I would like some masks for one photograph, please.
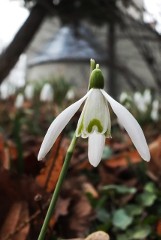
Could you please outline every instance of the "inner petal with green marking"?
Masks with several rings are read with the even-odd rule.
[[[110,115],[107,102],[99,89],[93,89],[93,90],[87,99],[83,109],[77,125],[76,136],[78,137],[80,136],[84,138],[88,137],[91,133],[95,131],[99,133],[104,134],[107,136],[106,134],[107,132],[110,133],[111,127]]]

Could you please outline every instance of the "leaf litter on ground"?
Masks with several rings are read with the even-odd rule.
[[[79,140],[73,155],[69,169],[60,194],[55,212],[51,220],[46,239],[51,240],[53,237],[67,239],[75,237],[83,239],[97,239],[99,235],[88,234],[97,230],[103,230],[103,233],[108,232],[112,239],[140,239],[147,238],[148,240],[157,239],[161,234],[161,222],[160,218],[161,210],[160,191],[161,153],[160,149],[161,139],[160,133],[154,132],[152,128],[145,126],[146,134],[150,134],[150,149],[152,157],[150,164],[143,163],[139,155],[133,147],[126,134],[122,132],[122,138],[113,136],[113,139],[106,140],[106,146],[103,159],[98,168],[94,169],[88,162],[87,151],[88,146],[87,141],[83,141]],[[47,157],[46,162],[37,163],[37,155],[42,139],[43,134],[52,118],[54,113],[59,111],[57,106],[37,105],[37,109],[32,110],[33,104],[24,104],[24,108],[18,119],[21,124],[20,138],[23,151],[24,170],[21,175],[17,171],[19,152],[15,136],[11,134],[13,127],[14,119],[17,113],[11,104],[5,103],[9,113],[7,116],[5,107],[1,105],[1,112],[0,123],[5,126],[6,130],[1,131],[0,140],[0,160],[1,166],[0,171],[1,175],[0,182],[0,233],[4,240],[26,240],[36,239],[40,230],[52,193],[54,190],[64,159],[66,150],[70,142],[69,135],[70,127],[66,130],[65,135],[61,136],[56,143]],[[153,191],[146,190],[150,188],[146,184],[150,181],[154,184],[157,190]],[[73,117],[73,125],[76,125],[77,118]],[[33,116],[35,116],[35,122],[31,124]],[[39,196],[36,201],[35,196]],[[36,115],[38,111],[40,115]]]

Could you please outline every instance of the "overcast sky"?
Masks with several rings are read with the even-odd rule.
[[[144,0],[144,6],[146,10],[146,14],[144,16],[144,20],[148,22],[151,22],[152,20],[156,21],[156,30],[161,33],[161,0]]]
[[[0,43],[1,43],[0,45],[6,44],[11,41],[11,40],[16,32],[20,27],[27,17],[28,15],[28,11],[24,8],[21,5],[21,1],[17,1],[13,0],[12,1],[8,0],[0,0]]]

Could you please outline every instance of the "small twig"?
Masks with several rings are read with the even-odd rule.
[[[41,194],[37,194],[34,198],[34,200],[37,204],[41,213],[41,214],[44,219],[45,215],[42,203],[42,195]]]

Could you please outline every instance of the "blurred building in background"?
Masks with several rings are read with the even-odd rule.
[[[58,6],[56,17],[51,17],[46,20],[39,31],[27,52],[27,81],[41,81],[49,79],[58,79],[62,77],[74,86],[79,88],[79,93],[86,90],[88,85],[89,71],[89,62],[90,58],[94,58],[100,64],[104,74],[106,83],[106,87],[111,94],[117,96],[123,90],[134,90],[147,88],[147,87],[156,89],[161,86],[161,71],[160,67],[161,61],[161,38],[153,29],[143,22],[144,7],[142,0],[136,0],[130,1],[126,0],[108,1],[104,1],[104,5],[98,4],[97,0],[92,3],[97,2],[96,12],[91,12],[87,5],[89,16],[82,12],[83,7],[81,5],[83,1],[79,0],[71,6],[72,13],[79,12],[79,15],[72,14],[68,13],[68,7],[66,12]]]
[[[105,36],[107,36],[107,30],[104,26],[98,29],[93,26],[83,22],[76,24],[71,23],[62,25],[58,19],[53,19],[45,22],[40,34],[45,35],[46,29],[46,24],[49,28],[55,27],[54,32],[49,34],[49,39],[43,41],[41,51],[38,50],[39,53],[33,54],[33,52],[29,53],[28,58],[28,67],[27,76],[28,80],[43,80],[55,78],[55,79],[64,78],[68,82],[74,86],[80,89],[87,89],[88,85],[88,81],[90,69],[90,58],[94,59],[99,63],[100,63],[103,70],[106,75],[106,71],[107,67],[106,64],[108,57],[107,51],[105,51],[106,47],[106,42]],[[40,38],[42,40],[41,36],[38,36],[38,42]],[[35,40],[35,47],[37,44],[37,40]]]

